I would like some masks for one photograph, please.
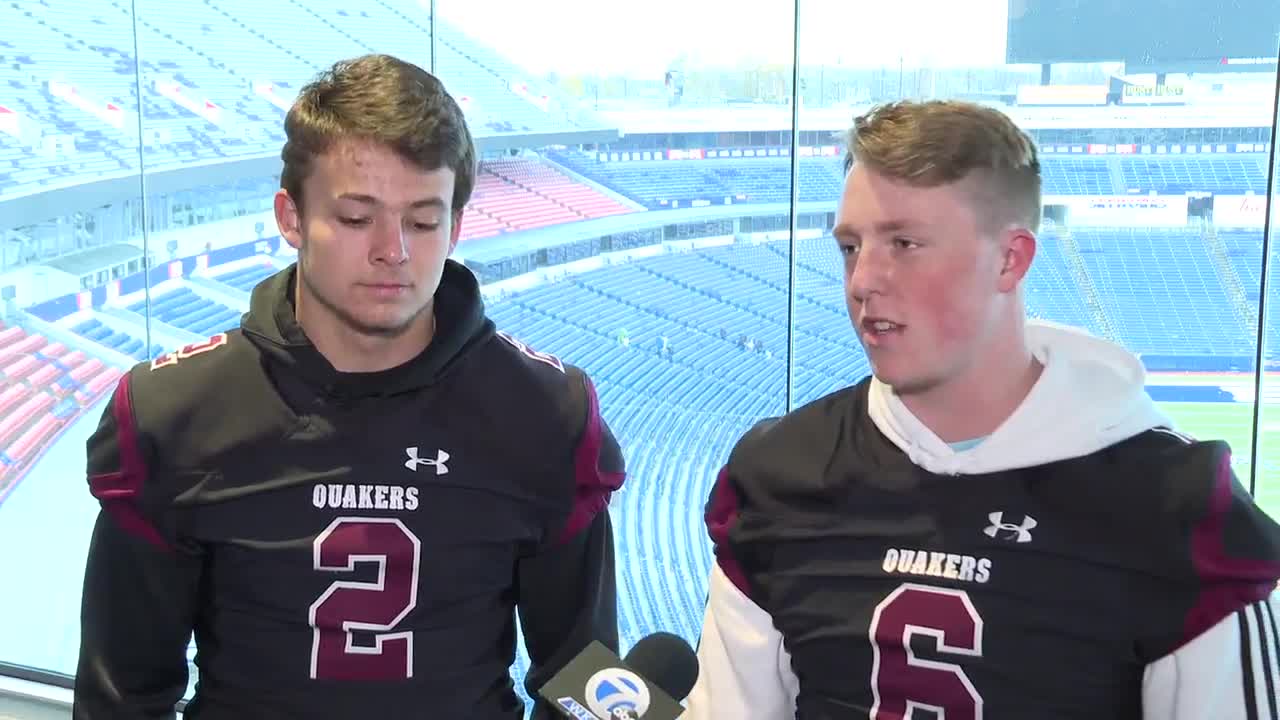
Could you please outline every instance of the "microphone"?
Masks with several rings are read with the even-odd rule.
[[[539,694],[560,711],[563,717],[587,720],[674,720],[685,711],[679,701],[686,697],[696,682],[699,670],[696,654],[684,639],[671,633],[660,632],[643,637],[623,659],[595,640],[568,663],[539,690]]]

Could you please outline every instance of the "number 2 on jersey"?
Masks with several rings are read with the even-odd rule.
[[[310,606],[309,619],[313,634],[310,667],[311,679],[342,680],[390,680],[411,678],[413,669],[413,636],[411,631],[393,632],[395,628],[416,605],[420,557],[420,540],[397,519],[345,517],[336,519],[313,541],[313,565],[315,570],[332,573],[354,572],[358,563],[377,563],[376,580],[369,582],[337,580]],[[372,644],[354,645],[356,631],[372,634]]]
[[[909,717],[913,709],[929,710],[946,720],[982,720],[983,700],[959,664],[917,658],[910,646],[915,636],[927,636],[935,640],[937,653],[977,657],[982,655],[983,622],[964,591],[904,583],[885,598],[875,609],[869,633],[873,649],[872,689],[874,701],[870,715],[871,720],[901,720]]]

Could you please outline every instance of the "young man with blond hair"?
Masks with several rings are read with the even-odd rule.
[[[715,483],[705,514],[716,555],[699,654],[701,669],[685,718],[922,720],[1085,719],[1251,720],[1276,717],[1280,662],[1274,589],[1280,576],[1280,528],[1257,507],[1231,471],[1229,447],[1221,441],[1195,441],[1176,432],[1145,393],[1142,363],[1122,348],[1077,330],[1025,318],[1023,283],[1036,252],[1041,210],[1039,162],[1032,140],[999,111],[964,102],[895,102],[858,118],[848,137],[847,178],[833,234],[844,257],[848,314],[871,363],[872,377],[752,428],[737,444]]]

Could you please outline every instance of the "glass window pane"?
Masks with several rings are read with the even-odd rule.
[[[84,480],[84,446],[122,369],[133,361],[130,350],[145,348],[145,326],[126,326],[97,312],[110,296],[129,282],[135,291],[143,287],[130,268],[144,257],[143,236],[135,214],[139,203],[137,97],[133,74],[133,29],[128,17],[99,4],[49,3],[35,12],[26,4],[6,4],[0,11],[4,39],[0,45],[0,203],[0,570],[10,591],[0,594],[0,661],[71,675],[76,665],[78,612],[84,555],[97,508]]]
[[[1263,373],[1260,384],[1258,424],[1255,428],[1258,462],[1252,477],[1252,489],[1261,507],[1273,517],[1280,516],[1280,424],[1277,420],[1277,371],[1280,367],[1280,323],[1277,312],[1280,307],[1280,276],[1277,272],[1277,261],[1280,257],[1277,241],[1280,236],[1280,158],[1272,148],[1269,192],[1238,198],[1221,208],[1215,207],[1215,220],[1220,224],[1229,219],[1230,225],[1222,234],[1228,240],[1229,257],[1241,278],[1244,288],[1255,304],[1262,295],[1264,247],[1266,260],[1265,302],[1261,313]],[[1278,135],[1274,131],[1269,138],[1273,148]],[[1265,161],[1259,163],[1265,168]]]
[[[439,0],[436,70],[465,106],[485,156],[457,255],[480,276],[489,297],[489,310],[499,328],[585,369],[597,384],[603,413],[624,448],[630,470],[626,488],[613,499],[623,651],[645,634],[666,629],[695,642],[700,630],[710,559],[701,513],[711,485],[733,442],[757,420],[784,411],[787,352],[789,169],[786,157],[749,142],[752,133],[790,133],[791,8],[774,3],[743,14],[740,4],[718,0],[681,4],[591,3],[567,0],[540,4]],[[522,650],[516,677],[527,667]]]
[[[1268,59],[1217,64],[1221,54],[1258,42],[1259,32],[1236,13],[1189,7],[1175,20],[1116,31],[1054,11],[1052,4],[991,1],[944,6],[926,2],[899,3],[879,9],[873,23],[882,30],[854,45],[840,40],[852,22],[868,23],[865,8],[810,0],[801,5],[800,73],[810,82],[802,92],[801,129],[839,133],[872,104],[900,99],[967,99],[997,107],[1036,139],[1042,165],[1044,218],[1034,261],[1025,284],[1028,315],[1081,327],[1138,355],[1148,372],[1147,389],[1182,430],[1200,438],[1222,438],[1232,443],[1236,472],[1248,482],[1265,182],[1269,143],[1228,141],[1232,134],[1271,138],[1274,127],[1275,33],[1280,20],[1271,6],[1258,7],[1271,48],[1254,56]],[[844,302],[842,264],[829,233],[812,238],[797,235],[797,401],[811,399],[867,372],[866,357],[849,328]],[[831,209],[839,194],[839,162],[821,158],[822,147],[801,147],[801,197],[820,196]],[[1205,44],[1205,34],[1186,24],[1192,16],[1224,24],[1223,46]],[[805,333],[839,344],[840,365],[816,360],[824,353]],[[847,373],[843,379],[822,377],[834,367]]]

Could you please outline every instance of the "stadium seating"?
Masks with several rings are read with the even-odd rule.
[[[1240,194],[1249,191],[1264,193],[1266,189],[1266,171],[1263,156],[1251,154],[1233,157],[1186,157],[1153,159],[1147,158],[1134,158],[1123,161],[1119,164],[1126,186],[1123,190],[1146,192],[1153,191],[1165,194],[1181,194],[1189,191]]]
[[[151,299],[150,313],[152,318],[193,333],[203,338],[238,326],[241,313],[197,294],[190,289],[184,287]],[[141,300],[127,309],[140,314],[148,312],[146,300]]]
[[[0,197],[140,170],[135,116],[141,106],[145,128],[142,138],[147,169],[154,172],[193,161],[278,154],[283,137],[281,107],[255,88],[268,87],[285,99],[336,57],[386,51],[429,66],[431,30],[435,30],[437,63],[478,134],[561,131],[576,127],[600,127],[600,121],[581,111],[564,112],[557,97],[529,86],[530,78],[510,62],[478,44],[410,0],[375,0],[356,9],[336,0],[313,1],[286,15],[252,0],[200,0],[185,4],[155,3],[138,14],[138,46],[142,55],[141,97],[135,78],[131,8],[118,2],[0,2],[0,24],[9,36],[23,35],[23,54],[2,56],[14,71],[0,103],[47,131],[73,136],[75,149],[51,157],[0,133]]]
[[[1047,195],[1109,195],[1118,192],[1112,180],[1109,163],[1106,158],[1082,158],[1049,156],[1042,158],[1042,191]]]
[[[695,200],[720,204],[727,199],[737,202],[784,202],[790,200],[790,161],[788,157],[699,160],[600,161],[593,155],[560,151],[549,154],[552,159],[651,208],[669,207],[675,202],[684,207]],[[1188,190],[1240,193],[1249,190],[1261,192],[1265,187],[1265,165],[1262,156],[1249,154],[1230,158],[1208,157],[1165,159],[1127,158],[1112,159],[1047,156],[1042,157],[1043,192],[1047,195],[1103,195],[1156,192],[1179,194]],[[840,195],[841,158],[801,158],[799,166],[800,201],[832,201]],[[1118,187],[1110,170],[1113,162],[1120,168],[1125,184]]]
[[[1061,234],[1054,228],[1050,227],[1041,235],[1032,267],[1026,281],[1026,300],[1030,316],[1054,321],[1084,328],[1097,335],[1104,335],[1104,330],[1096,316],[1089,312],[1083,297],[1083,293],[1073,275],[1067,256],[1071,253],[1063,245]]]
[[[0,501],[23,474],[30,468],[58,434],[65,429],[114,385],[121,373],[120,369],[109,366],[78,351],[69,352],[61,343],[51,343],[43,335],[30,333],[20,327],[0,325]]]
[[[253,265],[228,272],[221,273],[210,276],[219,282],[230,286],[247,294],[262,280],[274,273],[276,269],[272,264],[264,264]]]
[[[784,410],[789,346],[794,347],[794,373],[790,380],[795,403],[804,403],[859,380],[869,368],[849,326],[842,287],[844,260],[829,236],[788,242],[740,243],[662,254],[569,276],[491,301],[488,310],[498,325],[537,349],[554,353],[588,370],[596,383],[603,409],[628,458],[630,480],[610,506],[617,519],[621,630],[625,644],[661,628],[696,642],[710,559],[699,514],[716,473],[738,437],[760,419]],[[1033,314],[1102,331],[1112,326],[1122,341],[1139,352],[1235,353],[1250,341],[1215,277],[1199,230],[1071,229],[1047,228],[1027,291]],[[112,385],[121,370],[16,328],[3,328],[0,337],[0,496],[24,473],[56,434]],[[151,297],[154,321],[204,335],[236,325],[239,313],[191,285],[179,284]],[[261,257],[200,271],[201,281],[217,283],[217,292],[243,296],[274,268]],[[92,319],[73,328],[81,337],[140,357],[141,342]],[[1226,246],[1244,274],[1261,249],[1256,233],[1222,234]],[[505,165],[488,183],[524,182],[539,171],[522,161]],[[1085,305],[1083,281],[1103,300],[1106,315],[1101,320]],[[1159,283],[1148,270],[1156,263],[1164,270]],[[514,672],[523,672],[527,661],[521,653]],[[787,294],[794,284],[797,299],[790,305]],[[147,308],[133,301],[129,308],[140,313]]]
[[[758,158],[601,162],[588,155],[559,151],[547,155],[553,160],[650,208],[686,207],[695,202],[723,204],[727,201],[738,203],[767,203],[786,202],[791,199],[790,163],[786,157]],[[841,193],[842,159],[829,158],[802,158],[800,168],[800,201],[834,201]]]
[[[579,182],[544,164],[531,160],[511,159],[483,164],[463,224],[463,236],[468,239],[485,237],[505,231],[512,232],[612,215],[634,212],[634,208],[624,204],[585,184]]]
[[[1238,277],[1247,300],[1256,307],[1259,303],[1263,267],[1263,233],[1259,230],[1225,230],[1218,233],[1224,245],[1227,258]],[[1265,315],[1265,336],[1276,337],[1280,336],[1280,317],[1269,304]],[[1269,261],[1273,268],[1280,259],[1280,249],[1273,243]],[[1256,328],[1247,328],[1251,335],[1256,335]]]
[[[153,345],[149,349],[141,338],[109,327],[96,318],[91,318],[73,326],[72,331],[92,341],[130,357],[140,360],[147,359],[162,351],[158,345]],[[144,334],[146,328],[140,328]]]
[[[141,93],[134,77],[132,23],[117,22],[131,10],[118,2],[21,2],[0,3],[0,26],[29,39],[22,54],[5,58],[16,71],[0,104],[50,131],[72,136],[74,149],[46,154],[0,134],[0,197],[139,171],[138,142],[149,170],[156,171],[192,162],[276,154],[283,139],[281,102],[334,58],[383,50],[428,65],[433,57],[426,41],[434,30],[435,61],[480,135],[545,132],[602,126],[591,114],[567,110],[555,91],[534,86],[526,71],[427,12],[416,0],[376,0],[354,9],[340,0],[318,0],[285,17],[252,0],[205,0],[183,4],[155,3],[138,15],[138,46],[143,55]],[[791,198],[787,157],[603,163],[590,156],[558,152],[555,161],[652,209],[699,202],[783,202]],[[1235,156],[1043,157],[1046,194],[1209,191],[1234,193],[1265,188],[1265,159],[1260,155]],[[584,185],[565,185],[552,163],[510,171],[486,163],[489,174],[520,185],[513,172],[532,181],[524,185],[533,195],[496,199],[511,217],[479,205],[468,209],[465,237],[474,238],[623,211],[624,206]],[[840,157],[801,159],[800,200],[832,201],[839,193]],[[140,109],[147,127],[140,141],[131,118]]]
[[[1138,352],[1165,355],[1247,355],[1253,352],[1255,333],[1235,314],[1221,279],[1217,277],[1199,229],[1097,228],[1078,228],[1071,231],[1077,239],[1087,272],[1124,344]]]

